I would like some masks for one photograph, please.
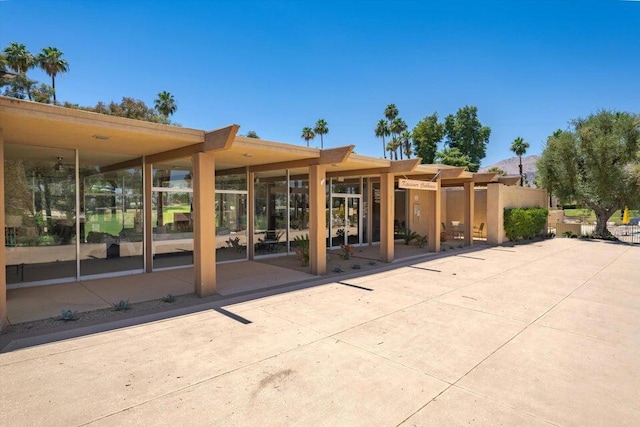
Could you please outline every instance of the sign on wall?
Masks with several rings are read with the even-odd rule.
[[[423,181],[417,180],[403,179],[399,179],[399,185],[398,183],[399,188],[420,190],[437,191],[438,187],[437,182]]]

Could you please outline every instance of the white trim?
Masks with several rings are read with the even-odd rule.
[[[144,269],[136,269],[134,270],[130,270],[111,272],[104,273],[91,275],[81,276],[79,282],[86,280],[93,280],[106,278],[126,276],[144,273]]]
[[[24,282],[15,283],[11,284],[7,284],[7,290],[16,289],[35,287],[46,286],[67,283],[73,283],[77,282],[75,277],[70,276],[70,277],[54,279],[49,279],[40,281]]]

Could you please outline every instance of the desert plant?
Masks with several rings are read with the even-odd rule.
[[[405,245],[409,245],[410,242],[421,236],[419,234],[407,228],[403,234],[402,233],[402,237],[405,243]]]
[[[162,301],[166,303],[172,303],[176,302],[176,297],[172,294],[170,293],[163,297],[162,296]]]
[[[130,309],[132,309],[128,300],[120,300],[119,302],[113,305],[113,311],[126,311]]]
[[[341,244],[341,248],[342,252],[341,255],[342,259],[347,260],[349,260],[351,255],[353,252],[353,248],[351,244]]]
[[[333,269],[332,271],[335,273],[340,273],[344,271],[341,266],[342,265],[336,265]]]
[[[368,261],[368,265],[372,265],[370,266],[376,265],[376,261],[372,259],[369,259]]]
[[[309,236],[307,233],[304,237],[299,235],[294,238],[294,244],[296,248],[295,251],[300,257],[302,266],[308,266],[309,262]]]
[[[73,321],[78,320],[77,314],[78,313],[71,310],[68,310],[62,309],[60,316],[56,319],[65,322],[69,321]]]
[[[428,243],[428,236],[425,235],[425,236],[418,235],[415,240],[416,240],[416,245],[420,248],[421,248],[425,247]]]
[[[351,265],[352,270],[353,269],[361,269],[361,267],[360,263],[356,262]]]

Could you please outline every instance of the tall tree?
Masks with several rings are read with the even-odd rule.
[[[422,164],[429,164],[434,163],[438,145],[442,140],[444,136],[444,124],[438,122],[438,117],[436,112],[433,115],[427,116],[419,122],[414,128],[412,132],[414,151],[417,156],[422,158]]]
[[[412,135],[410,131],[406,130],[400,134],[401,147],[402,151],[408,160],[409,158],[410,160],[411,152],[411,145]]]
[[[391,133],[396,141],[395,145],[394,143],[396,153],[395,154],[396,161],[398,158],[398,150],[400,153],[400,159],[402,159],[402,154],[400,137],[401,133],[407,130],[407,125],[401,117],[396,117],[391,122],[389,128]]]
[[[328,134],[329,130],[327,122],[323,119],[319,119],[316,124],[314,130],[314,131],[316,135],[320,135],[321,141],[321,149],[323,149],[323,135]]]
[[[35,57],[27,50],[25,45],[17,42],[11,42],[3,51],[6,64],[9,68],[20,75],[16,78],[19,80],[19,84],[25,88],[29,100],[32,100],[31,87],[35,86],[35,82],[29,80],[26,75],[27,71],[35,66],[36,62]]]
[[[519,160],[520,185],[520,186],[524,186],[524,177],[522,163],[522,157],[526,152],[530,145],[521,138],[522,137],[517,137],[513,142],[510,148],[510,150],[518,156]]]
[[[459,109],[455,115],[448,115],[445,119],[445,129],[446,141],[449,147],[454,148],[458,148],[460,152],[468,156],[473,166],[469,171],[477,172],[482,159],[486,156],[486,147],[489,141],[491,130],[490,128],[481,124],[477,117],[477,107],[473,106],[466,106]]]
[[[62,59],[63,52],[54,47],[45,47],[42,51],[36,58],[36,63],[52,78],[53,100],[54,104],[57,104],[55,81],[55,77],[60,73],[65,73],[69,71],[69,67],[68,62],[64,59]]]
[[[602,237],[611,236],[606,223],[615,210],[625,204],[632,207],[640,205],[640,163],[638,151],[640,147],[640,128],[634,122],[639,118],[630,113],[603,110],[584,119],[580,118],[571,122],[571,128],[565,131],[559,130],[549,137],[545,148],[538,162],[538,169],[542,186],[559,198],[563,202],[573,201],[587,206],[594,210],[597,220],[595,234]]]
[[[471,160],[469,156],[463,153],[456,147],[444,147],[443,150],[436,153],[436,162],[439,163],[454,166],[463,166],[470,170],[475,168],[477,171],[477,166]]]
[[[385,143],[385,136],[389,136],[391,134],[390,133],[387,121],[384,119],[380,119],[377,124],[375,129],[375,133],[376,137],[378,137],[382,138],[383,153],[385,160],[386,158],[387,145]]]
[[[173,96],[168,91],[163,91],[158,94],[154,102],[155,108],[167,120],[170,115],[174,114],[177,109],[177,105]]]
[[[302,138],[306,141],[307,145],[308,148],[309,146],[309,141],[314,139],[315,138],[315,134],[312,128],[308,127],[304,127],[302,130],[301,138]]]
[[[399,112],[397,106],[394,104],[388,104],[386,108],[385,107],[384,115],[388,122],[390,123],[398,116]]]

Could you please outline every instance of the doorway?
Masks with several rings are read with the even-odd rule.
[[[360,245],[362,240],[362,228],[360,206],[361,208],[361,196],[347,195],[338,194],[332,196],[331,208],[330,213],[331,217],[330,226],[330,247],[335,248],[343,244]]]

